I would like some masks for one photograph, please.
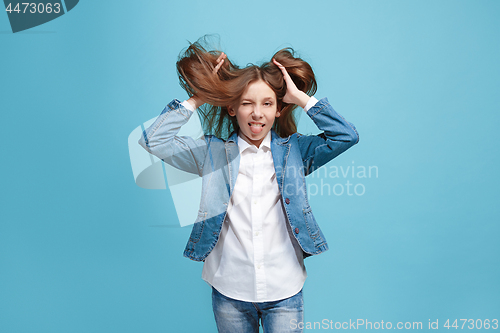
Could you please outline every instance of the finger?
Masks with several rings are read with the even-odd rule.
[[[214,68],[213,73],[216,74],[224,62],[224,59],[221,59],[217,66]]]
[[[285,72],[286,71],[285,67],[273,58],[272,61],[273,59],[274,64],[278,66],[280,69],[281,70],[283,71],[285,68]]]
[[[221,67],[224,62],[224,59],[220,60],[220,61],[215,68],[217,70]]]
[[[222,51],[216,62],[218,63],[226,57],[226,56]]]
[[[287,84],[288,86],[288,83],[293,83],[293,81],[286,70],[286,68],[281,64],[273,58],[273,62],[279,67],[283,74],[285,81]]]
[[[219,70],[223,63],[225,58],[227,58],[227,55],[223,52],[221,52],[221,53],[217,60],[216,59],[217,64],[215,68],[213,70],[214,75]]]
[[[273,61],[282,71],[285,70],[286,72],[286,68],[280,63],[275,59],[273,57]]]
[[[288,76],[289,78],[289,76],[288,72],[287,72],[285,67],[273,58],[273,62],[277,65],[282,72],[285,78]]]

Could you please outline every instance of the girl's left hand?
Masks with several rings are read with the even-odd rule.
[[[275,65],[282,71],[285,82],[287,86],[287,90],[285,95],[283,98],[283,102],[291,104],[295,104],[303,108],[305,107],[310,98],[307,94],[297,88],[295,84],[286,70],[287,69],[273,58],[272,60]]]

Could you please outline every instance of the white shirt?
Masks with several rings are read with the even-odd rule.
[[[307,276],[303,260],[303,252],[293,235],[287,220],[277,182],[271,150],[271,132],[268,132],[259,148],[247,142],[238,134],[238,144],[240,155],[239,171],[227,212],[217,244],[205,260],[201,277],[222,294],[233,299],[250,302],[262,302],[275,301],[293,296],[301,290]],[[318,101],[312,96],[304,109],[306,111]],[[188,102],[184,101],[183,106],[193,109]]]

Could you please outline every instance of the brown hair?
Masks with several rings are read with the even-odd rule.
[[[244,68],[240,68],[233,64],[227,57],[217,74],[213,74],[217,59],[222,52],[215,50],[207,51],[203,44],[206,40],[206,36],[189,46],[185,51],[180,54],[177,63],[177,68],[180,84],[190,97],[196,95],[206,103],[198,109],[205,135],[212,134],[223,139],[227,139],[231,133],[239,128],[236,118],[229,115],[227,107],[237,105],[243,93],[250,83],[260,80],[265,81],[276,94],[278,111],[281,110],[281,116],[275,120],[273,128],[280,137],[286,137],[296,132],[297,128],[293,112],[298,105],[284,103],[282,100],[286,93],[286,87],[281,70],[272,61],[263,63],[259,66],[251,64]],[[308,63],[295,56],[293,48],[286,48],[275,53],[273,57],[285,67],[298,89],[311,96],[316,92],[317,86],[313,70]]]

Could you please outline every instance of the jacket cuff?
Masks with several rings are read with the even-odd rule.
[[[327,97],[324,97],[318,101],[310,108],[306,111],[307,114],[311,117],[312,117],[321,111],[325,106],[329,104]]]
[[[187,108],[186,107],[186,106],[177,99],[173,99],[166,107],[164,112],[167,110],[176,110],[187,118],[189,118],[192,114],[194,111]]]
[[[317,98],[316,98],[313,96],[311,96],[304,108],[303,108],[305,112],[306,112],[318,102]]]

